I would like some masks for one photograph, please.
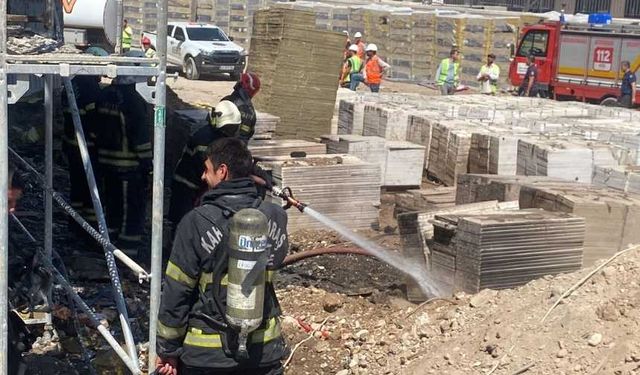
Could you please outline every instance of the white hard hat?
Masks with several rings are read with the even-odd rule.
[[[360,32],[356,32],[354,36],[356,38],[362,38],[362,34]]]
[[[349,34],[348,30],[343,30],[343,33],[348,36]]]
[[[241,114],[239,110],[236,105],[232,101],[224,100],[219,102],[216,106],[213,111],[215,115],[214,122],[216,128],[221,128],[228,125],[241,125]]]
[[[355,44],[351,44],[349,48],[349,50],[354,52],[358,52],[358,46]]]
[[[365,50],[366,51],[368,52],[369,51],[377,52],[378,49],[376,44],[370,43],[372,44],[368,44]]]

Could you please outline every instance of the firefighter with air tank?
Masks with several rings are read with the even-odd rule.
[[[242,140],[234,137],[226,137],[217,140],[208,147],[202,179],[209,188],[201,200],[201,205],[187,213],[178,225],[169,262],[167,266],[159,314],[157,347],[158,359],[156,364],[159,374],[243,374],[276,375],[283,374],[282,359],[288,351],[281,333],[278,318],[281,312],[272,281],[273,272],[282,262],[288,250],[287,215],[281,206],[261,200],[252,175],[254,168],[251,154]]]

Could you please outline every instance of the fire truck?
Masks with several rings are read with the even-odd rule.
[[[511,50],[512,57],[509,69],[509,79],[512,85],[519,86],[522,82],[527,69],[526,59],[529,55],[533,55],[538,69],[538,87],[542,95],[559,100],[575,100],[606,105],[613,105],[620,94],[620,85],[624,73],[621,70],[621,62],[629,60],[632,72],[636,72],[640,66],[640,27],[631,25],[605,25],[601,26],[561,24],[560,22],[549,22],[523,27],[520,40]]]

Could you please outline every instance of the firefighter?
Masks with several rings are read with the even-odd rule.
[[[146,36],[142,38],[142,44],[144,52],[145,57],[148,58],[154,58],[156,57],[156,53],[155,49],[151,46],[151,40],[147,37]]]
[[[72,115],[66,95],[62,95],[64,122],[63,151],[67,160],[70,185],[70,205],[94,227],[97,220],[88,185],[83,162],[78,144]],[[72,81],[78,109],[90,158],[95,176],[99,175],[96,166],[97,157],[95,144],[96,138],[96,103],[100,95],[100,76],[76,76]],[[84,238],[86,233],[73,219],[69,218],[69,224],[75,234]]]
[[[460,84],[459,72],[460,74],[460,54],[458,49],[455,48],[450,51],[450,57],[443,59],[437,69],[436,76],[436,83],[440,90],[442,95],[453,95]]]
[[[174,226],[178,225],[183,216],[193,209],[196,204],[197,199],[206,188],[201,178],[204,168],[204,163],[206,159],[206,151],[209,144],[220,138],[236,136],[239,127],[242,121],[240,112],[236,105],[227,100],[223,100],[213,109],[208,125],[203,126],[191,135],[175,170],[172,184],[169,217]]]
[[[252,138],[255,132],[255,128],[257,119],[256,113],[251,99],[259,92],[261,86],[261,82],[258,76],[255,73],[247,72],[242,74],[239,80],[234,87],[234,91],[229,95],[221,99],[221,101],[229,101],[236,105],[241,114],[242,120],[238,133],[239,138],[247,142]]]
[[[147,190],[149,174],[152,169],[152,149],[150,137],[151,120],[146,102],[137,92],[135,87],[136,77],[117,77],[110,86],[104,89],[98,102],[97,109],[98,116],[96,141],[99,167],[103,178],[102,184],[107,223],[112,241],[116,242],[129,256],[136,257],[138,249],[141,245],[146,217]]]
[[[498,81],[500,73],[500,68],[495,62],[495,55],[491,52],[487,57],[487,64],[482,66],[477,76],[477,80],[481,83],[481,94],[494,95],[497,93],[498,85]]]
[[[133,34],[133,30],[128,24],[128,20],[125,19],[123,22],[122,37],[122,53],[126,53],[130,51],[132,44]]]
[[[538,71],[537,67],[535,63],[535,56],[530,54],[527,58],[527,69],[525,75],[521,84],[518,90],[518,95],[521,96],[535,97],[538,96],[539,92],[537,85],[538,75]]]
[[[624,73],[621,85],[621,94],[618,100],[620,105],[627,108],[632,108],[635,103],[636,93],[636,77],[635,73],[631,71],[631,69],[629,61],[624,61],[621,63],[621,67]]]
[[[202,178],[210,189],[204,196],[201,205],[187,214],[179,224],[167,268],[159,313],[157,349],[158,359],[156,364],[159,374],[233,374],[253,374],[276,375],[283,374],[281,360],[287,351],[280,329],[278,317],[281,312],[272,281],[273,271],[280,266],[288,250],[287,215],[281,206],[259,200],[255,185],[250,176],[253,169],[252,156],[243,142],[235,138],[223,138],[211,144],[208,149]],[[261,326],[247,337],[247,358],[238,356],[238,333],[230,328],[226,317],[228,294],[240,292],[227,287],[231,281],[231,276],[227,276],[228,257],[233,256],[229,247],[229,222],[239,210],[256,206],[268,219],[268,233],[266,247],[271,250],[267,268],[262,319]],[[255,288],[249,295],[257,293]]]

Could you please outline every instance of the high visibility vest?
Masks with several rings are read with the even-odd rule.
[[[132,27],[128,26],[123,30],[122,37],[122,48],[131,48],[132,42],[133,32]]]
[[[447,79],[451,61],[449,58],[446,58],[441,61],[440,68],[440,74],[437,80],[437,86],[443,86]],[[453,80],[456,85],[459,81],[459,70],[460,66],[459,62],[454,62],[454,75]]]
[[[379,63],[379,56],[375,55],[368,60],[365,66],[366,75],[367,79],[367,83],[374,84],[380,84],[382,79],[382,69]]]
[[[350,77],[352,73],[357,73],[361,71],[362,67],[362,61],[356,54],[348,59],[350,63],[350,69],[351,69],[346,75],[346,77],[344,77],[344,82],[350,82],[351,77]]]

